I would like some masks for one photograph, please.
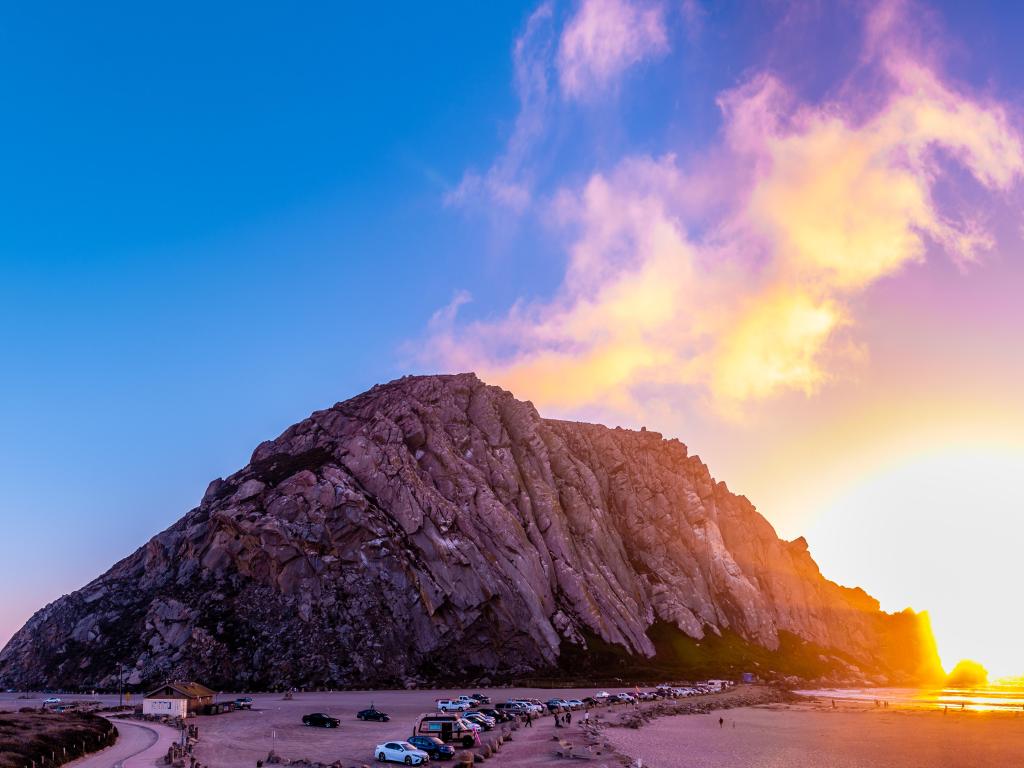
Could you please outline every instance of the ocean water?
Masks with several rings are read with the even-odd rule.
[[[1002,711],[1016,711],[1024,713],[1024,685],[992,685],[972,689],[950,688],[862,688],[801,690],[794,693],[826,700],[834,700],[839,704],[843,702],[853,702],[874,706],[876,701],[881,708],[887,703],[890,708],[943,709],[981,712]]]

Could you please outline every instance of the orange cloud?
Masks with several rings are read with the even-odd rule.
[[[669,387],[692,389],[723,415],[740,415],[747,403],[790,391],[813,393],[831,377],[834,365],[863,353],[852,337],[856,323],[850,300],[882,278],[923,259],[933,246],[964,264],[992,245],[992,238],[971,210],[944,210],[935,200],[936,185],[954,168],[969,175],[982,195],[1007,192],[1024,172],[1024,147],[1003,106],[951,86],[919,55],[899,46],[898,15],[888,3],[869,19],[868,51],[885,50],[868,61],[875,75],[873,91],[844,88],[842,97],[822,104],[801,103],[776,76],[758,74],[718,98],[723,118],[722,141],[711,153],[684,163],[674,156],[626,158],[608,172],[594,174],[580,190],[563,190],[552,207],[573,238],[564,281],[553,299],[519,303],[503,317],[461,325],[453,314],[432,326],[425,355],[445,367],[469,368],[540,403],[561,410],[598,403],[635,416],[643,411],[636,392]]]

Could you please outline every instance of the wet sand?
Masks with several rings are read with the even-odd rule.
[[[1024,765],[1024,716],[1013,713],[971,713],[850,708],[834,710],[809,706],[775,705],[719,711],[710,714],[660,718],[639,729],[607,728],[601,736],[622,753],[641,760],[644,768],[822,768],[1006,768]],[[719,717],[724,718],[724,727],[719,727]]]

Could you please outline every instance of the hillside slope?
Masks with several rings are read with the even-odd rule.
[[[249,465],[227,479],[214,480],[199,506],[92,583],[38,611],[0,653],[0,681],[17,686],[109,686],[116,678],[116,662],[127,662],[135,684],[177,677],[200,679],[214,686],[387,685],[428,680],[608,672],[605,659],[623,669],[683,671],[696,653],[708,669],[718,666],[714,648],[727,648],[731,666],[759,663],[758,669],[894,679],[920,678],[939,668],[926,618],[909,612],[888,616],[863,592],[824,580],[801,539],[786,543],[744,497],[731,494],[683,444],[659,435],[541,418],[533,406],[468,374],[403,378],[316,413],[256,449]]]

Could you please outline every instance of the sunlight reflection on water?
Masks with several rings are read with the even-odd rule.
[[[942,689],[887,688],[822,689],[794,691],[800,695],[818,697],[824,699],[833,699],[839,702],[854,702],[883,707],[886,702],[890,707],[924,709],[944,709],[980,712],[1003,711],[1024,711],[1024,686],[994,685],[981,688],[971,689],[946,688]]]

